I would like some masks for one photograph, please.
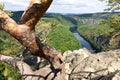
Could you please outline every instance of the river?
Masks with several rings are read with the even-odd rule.
[[[77,31],[77,27],[72,27],[72,30],[70,30],[74,35],[80,43],[84,49],[85,47],[87,49],[91,52],[94,52],[93,48],[91,46],[88,41],[87,41],[81,36],[80,35]]]

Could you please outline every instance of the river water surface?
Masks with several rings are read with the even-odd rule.
[[[73,31],[75,32],[72,32],[77,39],[79,41],[83,48],[85,48],[92,52],[93,52],[93,49],[89,43],[90,42],[88,42],[81,36],[80,35],[77,31]]]

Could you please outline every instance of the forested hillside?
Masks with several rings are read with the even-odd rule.
[[[74,22],[75,20],[71,18],[68,18],[62,15],[58,14],[45,14],[42,18],[38,23],[36,28],[37,34],[42,41],[43,39],[43,42],[50,45],[63,52],[67,50],[72,50],[81,48],[81,45],[74,36],[69,30],[69,28],[74,26]],[[0,43],[1,41],[0,46],[1,46],[0,49],[2,54],[7,54],[11,53],[12,54],[19,53],[22,48],[22,46],[17,49],[19,50],[16,50],[16,46],[19,45],[20,45],[15,39],[10,37],[10,35],[9,35],[5,32],[1,30],[0,33],[3,33],[1,34],[0,35]],[[21,11],[16,11],[18,12],[13,12],[13,14],[12,18],[17,21],[18,21],[20,17],[23,12]],[[13,41],[15,42],[12,42]]]
[[[120,48],[120,32],[119,34],[120,26],[119,22],[120,18],[119,13],[104,13],[86,14],[77,15],[71,14],[65,14],[67,15],[58,14],[46,13],[38,23],[36,26],[37,35],[41,40],[42,42],[50,45],[54,47],[58,50],[63,52],[67,50],[73,50],[78,49],[82,47],[80,43],[78,41],[74,36],[71,31],[71,29],[74,29],[74,26],[78,26],[76,27],[81,36],[83,36],[92,46],[96,52],[104,51],[112,49]],[[8,34],[2,30],[0,30],[0,54],[9,55],[19,58],[20,53],[22,52],[24,47],[16,40],[13,38]],[[0,66],[0,78],[2,79],[6,79],[10,78],[19,80],[20,78],[19,74],[14,74],[16,72],[12,71],[12,67],[9,66],[4,63],[3,62]],[[20,17],[23,12],[21,11],[17,11],[19,12],[13,12],[13,14],[12,18],[18,21]],[[7,77],[3,77],[5,73]],[[14,75],[10,76],[12,72]],[[112,24],[111,21],[114,20],[114,21]],[[119,27],[115,27],[116,24]],[[7,73],[5,72],[7,69]],[[16,48],[17,46],[17,50]],[[113,16],[114,15],[116,16]]]
[[[69,30],[71,26],[72,28],[75,24],[74,23],[75,20],[71,18],[68,18],[62,15],[58,14],[45,14],[42,18],[38,23],[36,26],[36,29],[37,35],[41,40],[42,42],[52,46],[56,48],[58,50],[63,52],[67,50],[73,50],[78,49],[82,47],[81,45],[70,31]],[[16,57],[17,58],[21,58],[19,57],[21,53],[22,52],[24,47],[15,39],[5,32],[6,31],[0,30],[0,54],[8,55]],[[20,76],[19,75],[19,74],[14,71],[11,70],[13,70],[12,67],[4,63],[3,63],[1,64],[0,65],[0,80],[3,79],[1,80],[5,79],[3,80],[8,80],[9,78],[13,80],[21,80]],[[18,22],[19,19],[23,12],[24,11],[16,11],[18,12],[13,12],[13,16],[12,17],[14,20]],[[13,75],[10,74],[13,73]],[[6,71],[7,69],[7,73]],[[15,73],[17,74],[14,74]],[[5,75],[7,76],[4,76]]]
[[[72,50],[81,48],[81,46],[80,44],[73,35],[70,31],[70,28],[76,26],[77,24],[78,30],[78,31],[84,38],[90,42],[92,46],[96,51],[109,50],[108,47],[110,44],[110,40],[112,36],[111,33],[114,31],[113,35],[114,34],[116,33],[113,28],[110,27],[106,24],[100,24],[104,22],[103,20],[109,19],[108,18],[108,17],[115,14],[119,14],[118,12],[114,13],[109,13],[105,12],[107,13],[103,13],[85,14],[80,14],[76,15],[72,14],[60,15],[62,14],[56,14],[48,13],[44,15],[37,25],[36,32],[37,30],[37,34],[45,43],[55,47],[55,48],[64,52],[66,50]],[[0,47],[1,51],[1,53],[6,54],[10,53],[14,54],[18,52],[16,51],[21,52],[15,49],[14,51],[14,49],[15,47],[20,44],[15,40],[15,42],[12,42],[14,39],[10,37],[9,35],[2,31],[0,31],[1,34],[2,32],[2,35],[0,35],[0,41],[2,45],[2,47]],[[12,18],[18,21],[18,20],[23,12],[24,11],[16,11],[18,12],[13,12],[13,14]],[[22,49],[22,45],[19,49],[20,50]],[[8,44],[12,44],[12,46],[10,45]],[[111,47],[113,47],[112,45]],[[9,40],[8,38],[9,37]],[[16,44],[17,42],[17,45]]]
[[[120,36],[119,32],[120,28],[120,14],[119,12],[116,12],[112,13],[98,13],[94,14],[82,15],[73,16],[73,18],[75,18],[78,22],[78,31],[85,39],[89,41],[92,46],[96,51],[97,52],[109,50],[114,49],[120,48]]]
[[[99,2],[93,1],[86,1],[79,2],[80,0],[66,2],[64,0],[53,2],[53,0],[32,0],[28,1],[29,3],[28,7],[26,6],[26,11],[17,11],[22,9],[27,3],[27,1],[23,1],[14,3],[14,1],[7,1],[2,0],[0,3],[0,63],[0,80],[105,80],[120,80],[120,54],[119,56],[120,50],[120,0],[96,0],[103,2],[103,3],[99,4]],[[103,8],[107,8],[103,10],[108,12],[101,12]],[[99,12],[101,13],[92,13],[94,12]],[[105,7],[104,3],[107,4]],[[53,6],[50,8],[51,4]],[[100,5],[96,7],[95,5]],[[80,14],[85,12],[85,14]],[[48,11],[49,13],[45,13]],[[53,9],[51,8],[56,7]]]

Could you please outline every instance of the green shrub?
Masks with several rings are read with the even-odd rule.
[[[5,63],[1,62],[0,65],[0,80],[8,80],[8,78],[11,78],[13,80],[21,80],[21,78],[20,74],[19,74],[17,69],[12,67],[12,66],[9,65]]]

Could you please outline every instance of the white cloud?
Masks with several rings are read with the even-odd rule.
[[[51,6],[49,10],[51,12],[55,12],[56,11],[62,13],[89,13],[100,12],[104,11],[105,7],[106,9],[106,4],[102,2],[100,2],[97,0],[55,0],[57,1],[54,0],[52,5]]]
[[[98,12],[102,12],[103,10],[104,8],[105,10],[106,5],[105,7],[105,3],[100,2],[97,0],[53,0],[53,2],[51,6],[48,11],[49,12],[65,13],[87,13]],[[29,2],[29,0],[16,0],[18,1],[10,0],[0,0],[0,3],[4,3],[6,6],[5,8],[8,10],[24,10],[27,6]]]
[[[26,6],[28,2],[28,0],[27,1],[25,0],[20,0],[16,1],[12,0],[0,0],[0,3],[8,3],[12,5],[17,5]],[[26,2],[27,2],[27,3],[26,4]]]
[[[5,4],[5,9],[8,10],[24,10],[28,5],[29,0],[16,0],[18,1],[10,0],[0,0],[0,3]]]

